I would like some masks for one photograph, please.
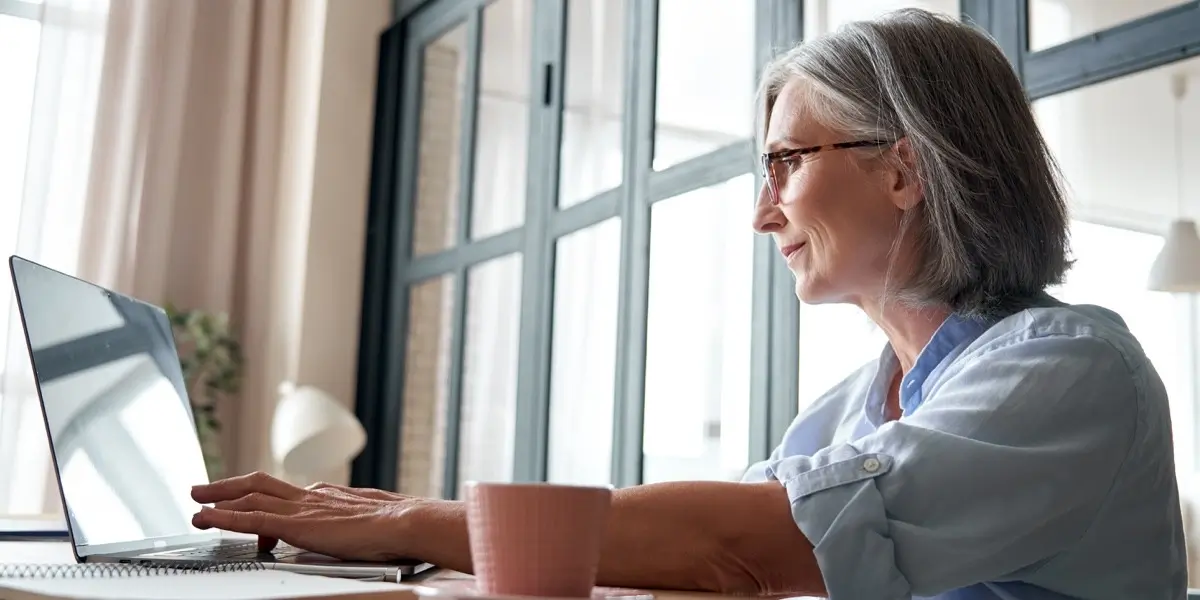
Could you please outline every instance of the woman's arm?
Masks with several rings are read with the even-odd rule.
[[[751,484],[718,482],[676,482],[645,485],[616,490],[598,576],[601,585],[742,593],[787,593],[824,595],[824,586],[810,543],[793,521],[786,491],[777,481]],[[400,518],[407,524],[405,538],[413,545],[411,554],[443,567],[471,573],[465,505],[455,501],[423,500],[406,509]]]
[[[688,482],[661,483],[615,490],[598,576],[603,585],[746,593],[824,594],[824,584],[810,543],[793,520],[787,492],[778,481],[762,483]],[[465,504],[457,501],[431,500],[330,486],[302,489],[261,472],[197,486],[192,493],[196,502],[216,504],[202,509],[193,519],[194,526],[255,534],[270,541],[281,540],[298,547],[351,560],[387,560],[414,558],[457,571],[472,573]]]

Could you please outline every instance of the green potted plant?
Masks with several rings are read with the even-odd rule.
[[[224,469],[219,442],[221,424],[215,409],[222,399],[237,394],[242,386],[243,358],[240,343],[230,328],[227,315],[199,310],[182,310],[167,303],[165,308],[172,326],[187,390],[191,402],[196,429],[203,449],[206,466],[210,479],[221,478]]]

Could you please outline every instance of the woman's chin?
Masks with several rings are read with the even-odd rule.
[[[814,282],[800,274],[794,273],[796,276],[795,294],[800,301],[806,304],[819,304],[823,302],[820,286]]]
[[[829,285],[828,280],[799,273],[792,271],[795,278],[795,294],[802,303],[810,305],[815,305],[841,302],[843,297],[836,287]]]

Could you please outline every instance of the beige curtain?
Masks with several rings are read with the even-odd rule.
[[[82,241],[78,275],[149,301],[228,314],[244,345],[247,370],[241,397],[218,408],[225,427],[221,446],[229,472],[267,468],[265,435],[279,382],[294,375],[305,238],[310,195],[324,9],[323,2],[272,0],[112,0]]]

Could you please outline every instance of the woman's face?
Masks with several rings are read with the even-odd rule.
[[[756,232],[771,234],[796,279],[796,295],[806,303],[850,302],[862,306],[864,302],[872,303],[882,292],[890,254],[898,232],[902,212],[920,200],[919,186],[878,156],[907,151],[903,143],[896,147],[868,148],[866,153],[853,149],[827,150],[802,156],[799,162],[779,167],[777,180],[780,205],[772,205],[766,184],[760,192],[753,222]],[[853,141],[857,139],[825,128],[801,110],[802,83],[795,80],[783,88],[774,105],[765,138],[767,152]]]

